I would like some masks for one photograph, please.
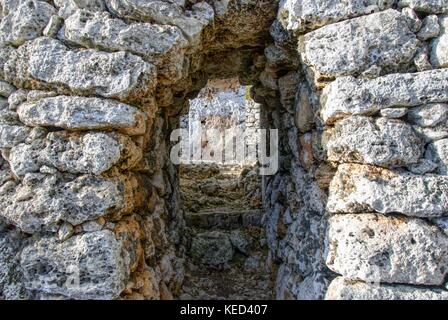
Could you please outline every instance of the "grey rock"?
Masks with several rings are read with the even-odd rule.
[[[64,27],[61,31],[64,39],[80,45],[113,51],[127,51],[143,57],[148,61],[155,64],[159,69],[159,75],[163,75],[164,79],[172,81],[178,81],[182,76],[183,52],[188,43],[178,28],[170,25],[157,25],[146,23],[142,23],[126,24],[123,20],[111,18],[107,13],[95,13],[79,10],[65,21]],[[169,63],[170,68],[163,68]]]
[[[434,38],[438,36],[440,32],[440,26],[438,21],[438,17],[435,15],[429,15],[423,20],[423,24],[421,29],[420,30],[417,34],[417,36],[420,40],[425,41],[429,39]]]
[[[214,266],[212,267],[225,266],[232,259],[234,254],[234,250],[229,238],[228,234],[218,231],[212,231],[199,234],[194,237],[192,241],[190,252],[191,256],[197,261],[205,265]]]
[[[418,33],[422,26],[422,22],[419,18],[415,11],[411,8],[406,7],[401,10],[401,12],[407,19],[409,27],[413,33]]]
[[[0,148],[11,148],[25,141],[28,137],[32,129],[22,125],[13,125],[0,123]]]
[[[1,81],[0,82],[0,96],[7,98],[16,90],[15,87],[8,83]]]
[[[71,96],[60,96],[41,99],[35,102],[30,102],[22,104],[17,108],[17,112],[22,122],[28,126],[58,127],[70,130],[96,130],[115,129],[127,135],[140,135],[145,133],[146,129],[146,115],[136,108],[116,101],[96,98],[79,97]]]
[[[99,231],[73,237],[61,244],[54,238],[44,238],[25,248],[21,254],[20,264],[25,276],[27,288],[46,294],[61,295],[73,299],[113,299],[118,297],[125,288],[129,275],[129,258],[125,252],[123,244],[115,239],[114,233],[108,231]]]
[[[11,11],[7,16],[3,18],[0,24],[0,43],[18,46],[29,40],[31,40],[41,36],[44,29],[47,25],[52,15],[55,14],[55,10],[52,6],[45,2],[33,0],[28,0],[24,1],[21,1],[16,10]]]
[[[400,67],[410,65],[418,49],[419,41],[409,27],[405,16],[394,10],[389,10],[382,12],[326,26],[306,34],[301,38],[302,56],[304,63],[308,65],[317,83],[342,76],[357,75],[372,68],[377,68],[381,74],[392,71],[398,71]]]
[[[407,114],[408,110],[407,108],[385,108],[387,109],[382,109],[380,112],[381,116],[391,119],[398,119],[403,117]]]
[[[339,118],[352,114],[358,115],[365,114],[372,114],[382,109],[393,107],[412,107],[421,105],[427,103],[442,103],[448,101],[448,69],[442,69],[440,70],[433,70],[417,73],[393,74],[370,80],[357,79],[353,77],[342,77],[337,79],[324,89],[321,100],[323,105],[321,112],[322,117],[326,123],[330,123]]]
[[[423,128],[418,126],[414,126],[414,130],[424,139],[426,143],[431,143],[431,142],[443,139],[448,138],[448,128],[445,121],[444,122],[440,124],[435,127]]]
[[[245,233],[240,230],[234,230],[230,232],[229,238],[231,242],[235,249],[236,249],[242,253],[248,255],[250,251],[252,244],[250,237],[248,237]]]
[[[102,229],[102,225],[100,224],[96,221],[88,221],[82,224],[82,228],[84,232],[92,232],[99,231]]]
[[[43,31],[43,35],[47,37],[50,37],[55,38],[60,30],[64,23],[64,21],[61,17],[57,15],[53,15],[50,19],[47,25]]]
[[[77,10],[82,9],[93,12],[97,12],[106,11],[107,9],[106,5],[104,0],[54,0],[54,4],[59,10],[58,15],[65,19],[69,18],[70,16],[74,14]]]
[[[408,216],[425,217],[438,217],[446,215],[448,211],[448,177],[433,175],[422,176],[396,172],[376,167],[353,164],[341,164],[331,183],[327,207],[328,211],[332,213],[359,213],[368,212],[391,213],[400,213]]]
[[[32,298],[31,294],[26,289],[24,286],[24,281],[17,255],[24,243],[24,239],[18,230],[9,230],[0,230],[0,299],[5,300],[19,300]]]
[[[101,216],[112,213],[119,214],[132,211],[133,203],[126,203],[125,192],[132,192],[131,179],[126,177],[112,178],[106,178],[86,175],[70,179],[55,175],[38,174],[27,174],[21,184],[15,183],[0,195],[1,203],[1,216],[27,233],[33,233],[45,230],[52,230],[57,223],[66,221],[73,225],[78,225],[86,221],[95,219]]]
[[[347,281],[342,277],[338,277],[332,281],[326,294],[326,300],[448,300],[448,291],[437,289],[431,289],[423,287],[408,286],[402,285],[379,285],[360,282]]]
[[[62,131],[49,133],[45,140],[37,140],[31,144],[21,144],[12,148],[9,161],[13,172],[16,176],[21,177],[28,173],[35,172],[43,165],[51,166],[56,168],[60,171],[80,174],[87,173],[98,175],[103,173],[108,170],[113,166],[117,166],[122,169],[129,169],[136,165],[142,157],[142,152],[130,138],[117,133],[90,132],[84,133],[70,133]]]
[[[198,38],[205,27],[214,17],[214,12],[212,7],[206,2],[202,2],[194,4],[191,9],[184,12],[183,6],[181,4],[169,1],[153,0],[148,1],[134,0],[106,0],[108,8],[118,16],[123,18],[134,19],[139,21],[152,22],[161,24],[177,26],[188,40],[193,42],[197,42]]]
[[[398,4],[403,7],[409,7],[417,11],[419,11],[427,13],[440,13],[447,12],[448,10],[448,1],[446,0],[398,0]]]
[[[135,55],[123,52],[111,53],[100,52],[92,50],[71,51],[57,40],[43,37],[27,43],[14,52],[5,66],[5,75],[10,83],[23,88],[30,87],[34,89],[53,90],[61,94],[70,93],[81,95],[97,95],[107,98],[114,98],[129,102],[137,99],[141,101],[154,89],[156,82],[156,68]]]
[[[420,159],[418,163],[407,166],[408,170],[415,174],[419,174],[422,175],[428,173],[434,172],[434,171],[438,166],[437,164],[432,161],[428,159]]]
[[[410,109],[407,117],[409,122],[413,124],[417,125],[421,127],[434,127],[448,119],[448,104],[429,104],[421,106]]]
[[[431,50],[430,61],[432,65],[436,68],[444,68],[448,67],[448,16],[445,16],[440,19],[440,35],[431,42]]]
[[[68,223],[64,222],[60,227],[57,234],[58,236],[58,240],[61,242],[63,242],[70,238],[74,233],[74,229],[72,225]]]
[[[346,1],[340,0],[284,0],[280,2],[280,7],[278,13],[278,20],[289,30],[300,33],[318,28],[325,25],[352,18],[368,14],[389,8],[394,4],[395,0],[388,0],[384,1],[378,0],[369,0],[365,1],[355,0],[350,0]]]
[[[341,274],[347,279],[378,283],[390,283],[436,285],[442,285],[448,271],[446,267],[448,260],[448,237],[439,229],[420,219],[414,218],[390,217],[372,214],[348,214],[332,216],[329,220],[329,227],[326,240],[328,244],[325,254],[327,266],[337,273]]]
[[[426,158],[433,162],[437,164],[438,168],[438,173],[442,175],[448,175],[448,139],[442,139],[434,142],[429,145],[426,154]]]
[[[423,154],[424,146],[423,142],[414,131],[411,126],[399,120],[392,120],[385,118],[380,118],[376,119],[362,116],[352,116],[337,122],[332,131],[326,146],[327,150],[328,160],[338,162],[354,162],[387,167],[401,166],[416,163]]]
[[[430,62],[429,59],[429,51],[426,45],[424,47],[419,49],[415,57],[414,58],[414,64],[418,72],[428,71],[433,69],[433,67]]]

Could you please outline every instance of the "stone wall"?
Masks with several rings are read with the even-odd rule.
[[[238,78],[242,85],[252,85],[252,96],[261,106],[261,127],[280,129],[280,170],[276,175],[263,177],[264,223],[270,248],[269,266],[277,275],[277,299],[446,299],[447,206],[448,189],[447,170],[448,35],[447,0],[340,1],[314,0],[209,0],[205,1],[163,0],[144,1],[132,0],[53,0],[0,0],[0,297],[7,299],[86,299],[170,299],[177,296],[183,277],[183,211],[179,204],[179,185],[177,169],[169,160],[171,130],[178,127],[180,117],[187,112],[189,99],[194,98],[210,79]]]

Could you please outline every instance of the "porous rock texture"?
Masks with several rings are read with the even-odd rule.
[[[251,85],[251,97],[261,105],[260,126],[279,130],[279,171],[262,179],[263,223],[269,250],[266,266],[275,276],[276,299],[448,299],[445,285],[447,240],[443,230],[448,210],[447,141],[448,66],[446,0],[227,0],[182,1],[160,0],[53,0],[0,0],[0,299],[177,299],[184,278],[185,230],[184,214],[179,194],[179,174],[170,159],[170,133],[188,109],[188,103],[210,79],[239,78],[241,85]]]

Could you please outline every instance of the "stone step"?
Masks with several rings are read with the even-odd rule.
[[[212,209],[195,213],[187,212],[185,216],[187,226],[205,229],[217,229],[230,230],[248,226],[253,226],[262,227],[262,219],[263,213],[261,209],[238,210],[226,208],[215,208]]]

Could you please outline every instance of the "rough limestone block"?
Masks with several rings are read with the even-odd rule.
[[[93,132],[81,133],[71,133],[63,131],[49,133],[45,139],[36,140],[31,144],[21,144],[12,148],[10,152],[9,162],[13,173],[17,176],[21,178],[28,173],[36,172],[44,165],[56,168],[60,171],[78,174],[93,174],[98,175],[103,173],[115,166],[123,170],[129,169],[133,167],[139,162],[142,157],[142,152],[129,137],[116,133]]]
[[[367,115],[372,114],[382,109],[393,107],[412,107],[421,105],[427,103],[439,103],[448,102],[448,69],[442,69],[416,73],[400,74],[393,74],[381,77],[371,80],[361,79],[357,79],[353,77],[343,77],[339,78],[330,84],[323,90],[321,115],[324,121],[328,124],[333,122],[337,119],[351,114],[358,115]]]
[[[197,3],[192,6],[192,10],[185,11],[180,3],[157,0],[144,1],[140,0],[106,0],[106,3],[111,12],[122,18],[133,19],[140,21],[151,22],[159,24],[171,25],[179,27],[182,32],[187,39],[194,42],[198,40],[198,38],[203,30],[214,18],[214,12],[212,7],[206,2]]]
[[[428,175],[423,176],[396,172],[377,167],[354,164],[341,164],[331,183],[327,206],[327,210],[332,213],[361,213],[368,212],[391,213],[400,213],[408,216],[427,217],[438,217],[448,214],[448,176]]]
[[[26,41],[34,39],[42,35],[43,30],[47,25],[51,17],[56,11],[52,6],[45,2],[33,0],[28,0],[24,1],[21,1],[17,9],[10,12],[7,16],[3,18],[0,24],[0,43],[18,46],[22,44]]]
[[[0,219],[0,299],[12,300],[29,299],[30,297],[29,292],[25,289],[23,276],[20,268],[20,264],[16,256],[23,245],[23,237],[18,230],[1,230],[2,221]]]
[[[316,83],[342,76],[357,75],[369,70],[375,69],[377,73],[382,73],[399,70],[401,66],[407,66],[412,62],[419,45],[419,41],[409,27],[405,16],[393,9],[326,26],[307,34],[301,38],[300,43],[303,61],[314,75]]]
[[[25,141],[31,132],[31,128],[22,125],[18,125],[10,124],[0,123],[0,148],[11,148]]]
[[[338,277],[332,281],[326,294],[326,300],[448,300],[448,291],[437,289],[433,289],[422,287],[399,285],[378,285],[370,283],[348,281],[342,277]]]
[[[112,232],[105,230],[81,235],[73,237],[61,244],[54,238],[44,238],[25,248],[20,257],[20,263],[24,273],[27,288],[43,293],[62,295],[68,298],[77,299],[116,299],[124,289],[129,277],[129,258],[125,252],[122,243],[117,240]]]
[[[43,37],[27,43],[11,54],[5,65],[5,76],[7,81],[19,87],[46,90],[53,90],[62,94],[67,93],[82,95],[97,95],[108,98],[114,98],[128,102],[136,100],[140,101],[148,96],[155,87],[156,83],[156,68],[139,57],[125,52],[109,53],[92,50],[71,51],[59,41]]]
[[[140,135],[145,133],[146,129],[146,118],[145,114],[134,107],[113,100],[71,96],[59,96],[55,97],[44,98],[34,102],[25,103],[18,106],[17,111],[21,121],[28,126],[58,127],[70,130],[100,130],[115,129],[127,135]]]
[[[65,24],[61,32],[63,38],[71,42],[88,47],[103,49],[109,51],[126,51],[141,56],[146,60],[156,65],[159,69],[159,74],[164,76],[164,78],[174,81],[179,80],[182,76],[183,56],[184,48],[189,44],[177,27],[169,25],[159,25],[147,23],[142,23],[126,24],[123,20],[111,18],[108,13],[94,13],[83,10],[80,10],[65,20]]]
[[[108,11],[104,0],[54,0],[54,4],[59,10],[58,15],[65,19],[69,18],[73,14],[80,9],[84,9],[88,11],[95,12]]]
[[[448,0],[399,0],[398,4],[402,7],[409,7],[417,11],[419,11],[427,13],[441,13],[448,12]]]
[[[438,165],[438,173],[442,175],[448,175],[448,139],[441,139],[430,144],[427,150],[426,158]]]
[[[221,266],[227,264],[233,257],[234,253],[234,249],[228,235],[222,232],[218,231],[212,231],[199,234],[193,238],[191,246],[190,254],[192,258],[201,263],[206,265],[217,266]]]
[[[423,24],[422,27],[418,33],[417,36],[420,40],[425,41],[427,40],[438,36],[440,32],[440,27],[438,17],[435,15],[429,15],[423,20]]]
[[[444,17],[440,19],[439,24],[440,22],[440,35],[432,41],[431,46],[431,50],[430,61],[432,65],[436,68],[444,68],[448,67],[448,16],[444,16]]]
[[[313,30],[325,25],[372,13],[389,8],[394,4],[395,0],[350,0],[346,1],[340,0],[283,0],[280,4],[280,8],[278,14],[278,20],[289,30],[300,33],[310,30]]]
[[[53,230],[57,223],[66,221],[73,225],[78,225],[86,221],[93,220],[105,215],[113,213],[118,215],[132,212],[135,200],[126,198],[134,194],[137,183],[134,177],[121,176],[109,179],[97,176],[86,175],[78,177],[65,177],[54,173],[50,175],[37,173],[38,174],[27,174],[21,183],[8,183],[8,189],[4,184],[0,190],[0,215],[26,233],[33,233],[43,231]]]
[[[409,122],[415,125],[422,127],[433,127],[438,125],[442,123],[447,120],[448,116],[448,104],[428,104],[422,106],[416,107],[409,110],[407,117]]]
[[[417,163],[422,156],[424,148],[424,144],[414,131],[411,126],[400,120],[392,120],[385,118],[373,118],[362,116],[353,116],[337,122],[331,132],[329,140],[326,146],[329,161],[342,162],[354,162],[374,165],[388,167],[400,166]]]
[[[393,283],[429,285],[442,285],[448,271],[446,267],[448,263],[448,237],[437,227],[421,219],[415,218],[393,217],[371,214],[349,214],[332,216],[329,220],[329,225],[327,234],[326,263],[329,268],[347,279],[378,283]]]

